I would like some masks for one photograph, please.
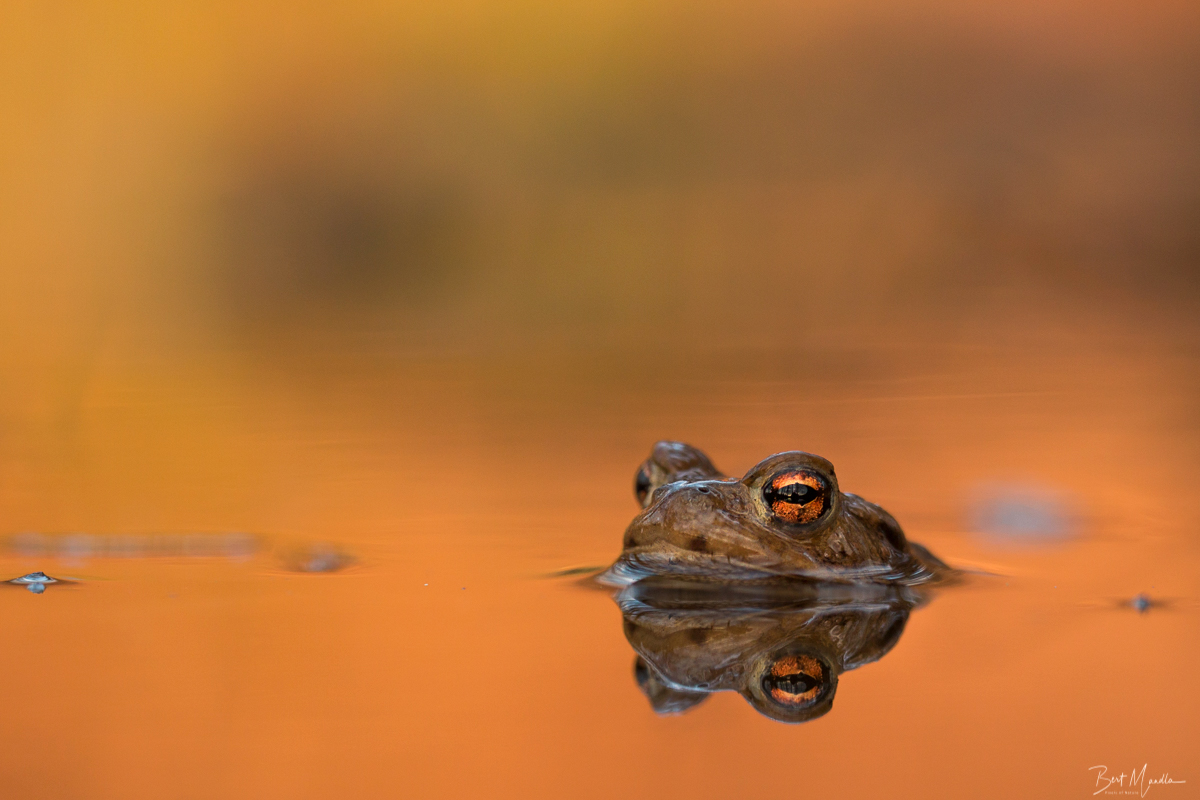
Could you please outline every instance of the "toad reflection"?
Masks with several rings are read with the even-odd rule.
[[[840,674],[883,657],[899,640],[911,611],[923,601],[912,588],[883,588],[856,598],[853,592],[836,592],[828,596],[817,588],[804,599],[728,594],[728,586],[708,593],[692,587],[658,585],[645,580],[618,593],[616,600],[623,614],[624,634],[636,653],[635,679],[658,715],[683,713],[718,691],[738,691],[757,711],[774,720],[798,724],[821,716],[831,709]]]

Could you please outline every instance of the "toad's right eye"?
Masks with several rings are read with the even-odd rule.
[[[642,506],[646,506],[646,501],[650,493],[651,485],[651,480],[648,467],[644,464],[635,475],[635,494],[638,501]]]
[[[763,497],[767,505],[776,517],[790,524],[804,524],[816,521],[830,509],[830,488],[828,482],[816,472],[805,469],[794,469],[778,473],[763,487]]]

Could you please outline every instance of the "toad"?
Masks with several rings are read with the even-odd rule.
[[[613,585],[627,585],[647,578],[751,584],[776,584],[801,580],[849,583],[920,584],[949,574],[949,568],[921,545],[908,541],[896,520],[884,509],[854,494],[841,492],[832,463],[817,455],[796,451],[775,454],[750,469],[741,479],[729,478],[716,469],[705,454],[687,444],[663,441],[655,445],[649,459],[640,466],[635,477],[635,495],[644,508],[626,529],[621,556],[598,580]]]

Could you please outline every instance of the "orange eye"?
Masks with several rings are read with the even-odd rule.
[[[808,705],[817,698],[826,682],[826,669],[820,661],[810,655],[798,655],[784,657],[772,664],[770,671],[762,678],[762,690],[774,701],[783,705],[793,706]]]
[[[813,472],[806,470],[791,470],[779,474],[772,478],[763,489],[763,497],[767,504],[775,515],[784,521],[793,524],[805,524],[817,519],[829,508],[829,488],[824,478]]]

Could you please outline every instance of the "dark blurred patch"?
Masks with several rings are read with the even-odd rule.
[[[718,310],[733,326],[773,317],[777,328],[808,329],[852,316],[868,319],[967,317],[981,310],[1019,313],[1039,297],[1076,304],[1101,299],[1125,308],[1130,297],[1200,300],[1200,123],[1200,57],[1179,52],[1127,60],[1048,50],[1017,38],[889,20],[816,35],[784,33],[763,46],[714,57],[724,40],[695,26],[666,27],[571,73],[523,76],[518,86],[471,73],[454,80],[396,69],[386,81],[352,76],[334,101],[308,85],[291,86],[287,111],[259,111],[229,132],[229,183],[217,216],[220,305],[244,322],[295,319],[315,325],[326,311],[396,321],[428,308],[452,335],[494,335],[497,326],[528,332],[581,329],[640,337],[682,328]],[[801,310],[793,293],[765,287],[803,287]]]
[[[1200,150],[1182,145],[1200,134],[1200,58],[1185,70],[1171,60],[1118,67],[1063,59],[995,38],[955,38],[931,29],[863,27],[844,37],[782,51],[757,53],[717,70],[696,52],[686,68],[620,74],[617,87],[598,87],[548,111],[540,166],[551,180],[584,186],[650,184],[702,191],[705,186],[784,187],[815,200],[848,192],[860,198],[820,229],[768,212],[809,240],[858,226],[905,279],[915,278],[921,294],[933,288],[970,294],[983,278],[1004,274],[1076,283],[1082,275],[1119,278],[1126,287],[1200,289],[1192,280],[1200,274]],[[790,252],[802,256],[820,248],[798,240]],[[926,208],[931,220],[909,220],[913,208]],[[738,194],[725,200],[737,220]],[[802,268],[803,256],[783,269]]]
[[[365,307],[424,302],[449,287],[462,268],[471,222],[464,194],[444,181],[408,179],[385,170],[367,175],[361,167],[339,169],[324,153],[312,153],[303,161],[280,166],[267,163],[250,164],[238,175],[235,187],[223,198],[217,218],[217,230],[224,269],[218,279],[228,308],[249,323],[260,316],[266,321],[320,308],[360,310]]]

